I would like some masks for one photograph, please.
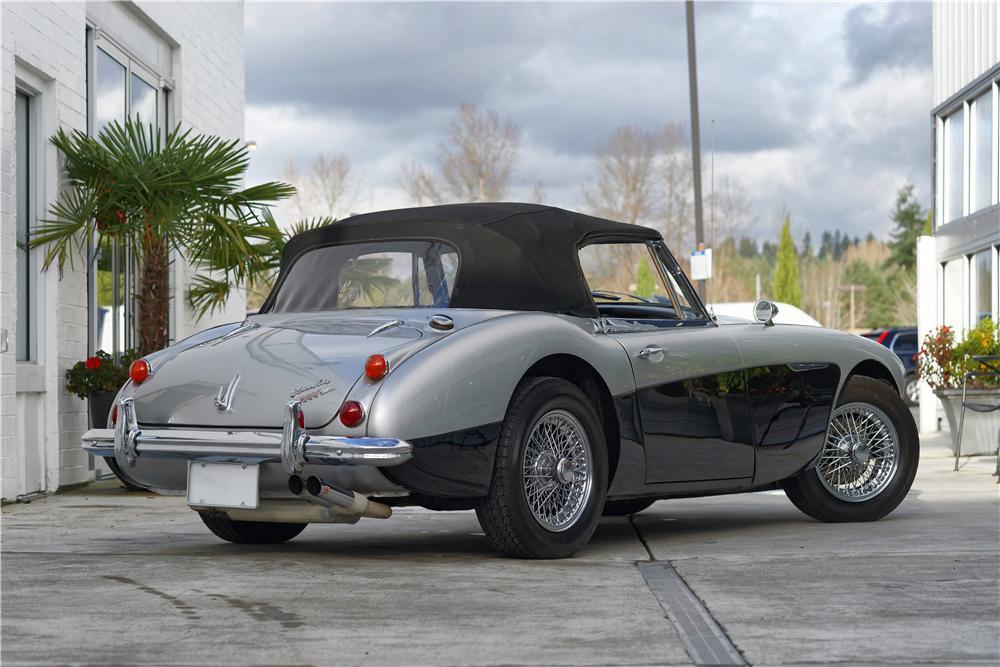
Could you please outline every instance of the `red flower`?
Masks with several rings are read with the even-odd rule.
[[[98,357],[94,356],[86,359],[85,365],[88,370],[97,370],[101,366],[102,360]]]

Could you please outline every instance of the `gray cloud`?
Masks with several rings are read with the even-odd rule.
[[[248,132],[262,146],[254,156],[252,178],[275,178],[288,157],[308,162],[318,151],[345,151],[365,182],[371,207],[404,204],[398,183],[401,162],[430,160],[457,104],[464,99],[511,117],[522,129],[526,149],[514,177],[514,196],[526,197],[541,180],[554,204],[581,207],[580,189],[594,148],[619,125],[634,123],[652,128],[673,120],[687,126],[689,115],[683,5],[679,3],[547,4],[262,4],[246,5]],[[770,214],[786,204],[806,225],[842,226],[852,233],[884,232],[895,186],[909,178],[925,197],[928,190],[929,6],[874,7],[835,4],[701,3],[696,7],[703,148],[709,150],[711,120],[715,120],[716,168],[752,184],[762,232],[769,234]]]
[[[847,13],[844,22],[844,33],[848,60],[852,68],[855,81],[863,80],[880,67],[930,68],[931,62],[931,51],[929,47],[931,35],[931,3],[895,3],[877,7],[864,5],[853,8]]]

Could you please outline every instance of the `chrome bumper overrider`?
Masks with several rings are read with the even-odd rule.
[[[253,458],[263,462],[280,462],[291,475],[301,473],[306,464],[360,464],[383,467],[401,464],[412,456],[412,446],[408,442],[392,438],[345,437],[309,434],[298,424],[302,406],[297,400],[287,403],[282,431],[247,431],[160,429],[139,429],[133,398],[123,398],[118,401],[118,421],[113,429],[90,429],[83,436],[84,450],[96,456],[114,457],[122,467],[133,467],[139,458],[199,459],[208,457],[219,458]]]

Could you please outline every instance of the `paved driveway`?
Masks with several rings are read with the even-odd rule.
[[[390,521],[365,520],[354,526],[312,526],[287,546],[256,548],[221,543],[179,499],[121,492],[106,483],[2,509],[2,658],[4,664],[308,664],[583,665],[692,664],[692,659],[636,564],[653,559],[670,562],[750,664],[997,664],[1000,658],[1000,508],[991,459],[975,461],[952,474],[949,459],[925,458],[911,495],[893,515],[878,523],[827,525],[808,520],[780,492],[660,502],[633,519],[605,519],[590,546],[575,559],[551,562],[518,561],[492,555],[472,512],[441,513],[401,508]]]

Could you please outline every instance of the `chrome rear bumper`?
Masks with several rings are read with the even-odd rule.
[[[306,464],[332,465],[341,464],[359,464],[382,467],[397,465],[407,461],[412,455],[412,444],[402,440],[389,438],[357,438],[309,434],[298,424],[302,405],[297,401],[288,402],[282,431],[240,431],[167,429],[139,429],[133,398],[123,398],[118,401],[118,419],[114,429],[90,429],[83,436],[83,449],[94,456],[114,457],[120,466],[131,469],[139,458],[200,459],[211,457],[219,460],[252,458],[262,462],[280,462],[291,475],[301,473]]]

